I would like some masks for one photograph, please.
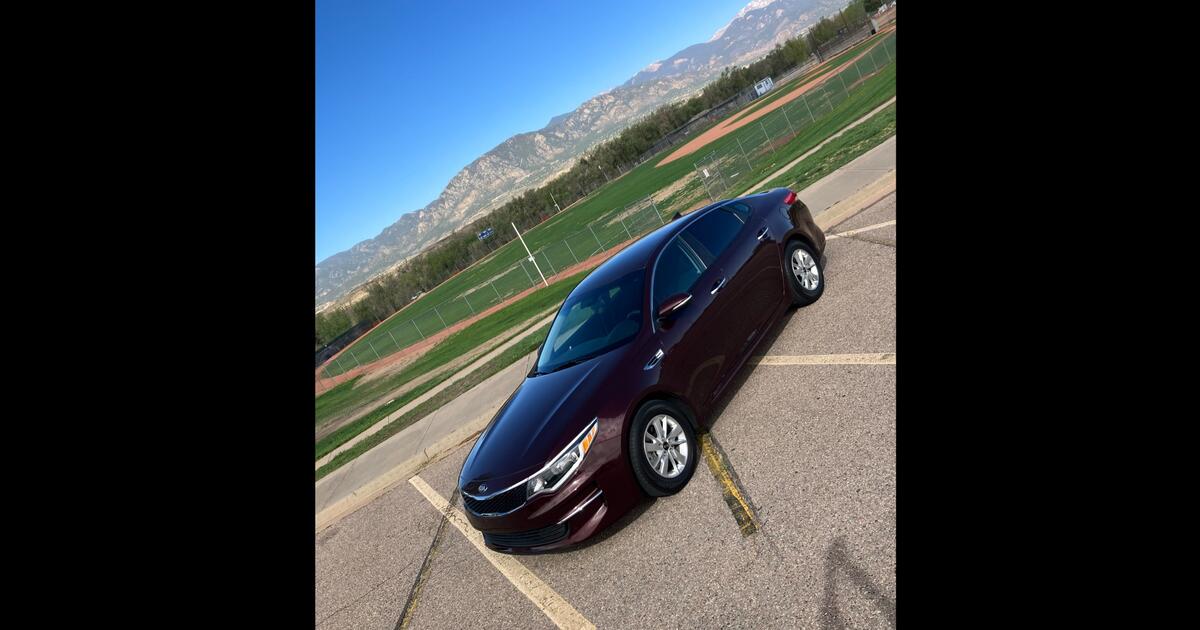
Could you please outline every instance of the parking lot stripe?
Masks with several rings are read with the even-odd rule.
[[[872,353],[870,354],[839,354],[817,355],[765,355],[750,358],[748,363],[762,365],[896,365],[896,353]]]
[[[482,535],[470,525],[462,511],[450,506],[446,500],[417,475],[408,480],[416,489],[464,535],[489,562],[557,626],[564,629],[595,629],[595,626],[548,585],[530,571],[514,557],[495,552],[485,546]]]
[[[732,471],[724,454],[709,433],[703,433],[700,438],[703,455],[712,473],[722,487],[722,494],[735,519],[743,536],[748,536],[759,530],[760,526],[743,490]]]
[[[893,225],[897,224],[895,219],[881,223],[867,226],[861,228],[853,229],[828,235],[827,240],[848,236]]]

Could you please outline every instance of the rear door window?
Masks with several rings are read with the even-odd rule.
[[[711,211],[698,219],[683,232],[682,236],[701,257],[706,265],[710,265],[724,252],[737,236],[743,226],[743,222],[735,216],[733,212],[722,207]]]
[[[651,309],[657,309],[667,297],[680,293],[688,292],[705,269],[704,264],[677,239],[673,239],[665,248],[659,258],[654,272]]]

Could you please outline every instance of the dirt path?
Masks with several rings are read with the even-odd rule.
[[[656,168],[691,154],[710,143],[727,135],[753,122],[795,100],[812,90],[823,85],[848,67],[873,50],[884,41],[882,37],[891,32],[893,28],[881,30],[873,37],[880,38],[876,43],[866,48],[852,58],[842,63],[833,70],[800,86],[769,104],[755,111],[745,115],[736,115],[702,133],[677,149],[657,164]],[[812,72],[815,74],[820,72],[828,61],[815,67]]]

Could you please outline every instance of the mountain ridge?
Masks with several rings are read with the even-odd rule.
[[[452,177],[440,195],[426,207],[405,213],[375,236],[326,258],[316,264],[316,304],[323,309],[352,293],[357,287],[406,260],[478,216],[500,206],[505,200],[542,184],[570,166],[591,147],[612,136],[661,105],[692,95],[727,67],[755,61],[787,38],[796,36],[830,10],[841,7],[836,0],[752,0],[708,41],[689,46],[666,59],[655,61],[618,86],[591,97],[571,111],[552,117],[544,128],[515,134],[467,165]]]

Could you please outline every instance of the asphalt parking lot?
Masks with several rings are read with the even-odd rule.
[[[746,367],[731,391],[711,432],[751,508],[757,527],[745,536],[722,494],[724,486],[707,466],[700,464],[688,485],[676,496],[647,501],[589,544],[571,551],[535,556],[505,556],[498,567],[433,504],[428,490],[462,510],[453,497],[458,474],[470,442],[420,472],[414,482],[401,484],[316,535],[316,627],[321,628],[599,627],[741,627],[886,628],[896,626],[895,354],[895,193],[831,229],[827,249],[827,286],[822,299],[812,306],[790,311],[757,353],[771,359]]]

